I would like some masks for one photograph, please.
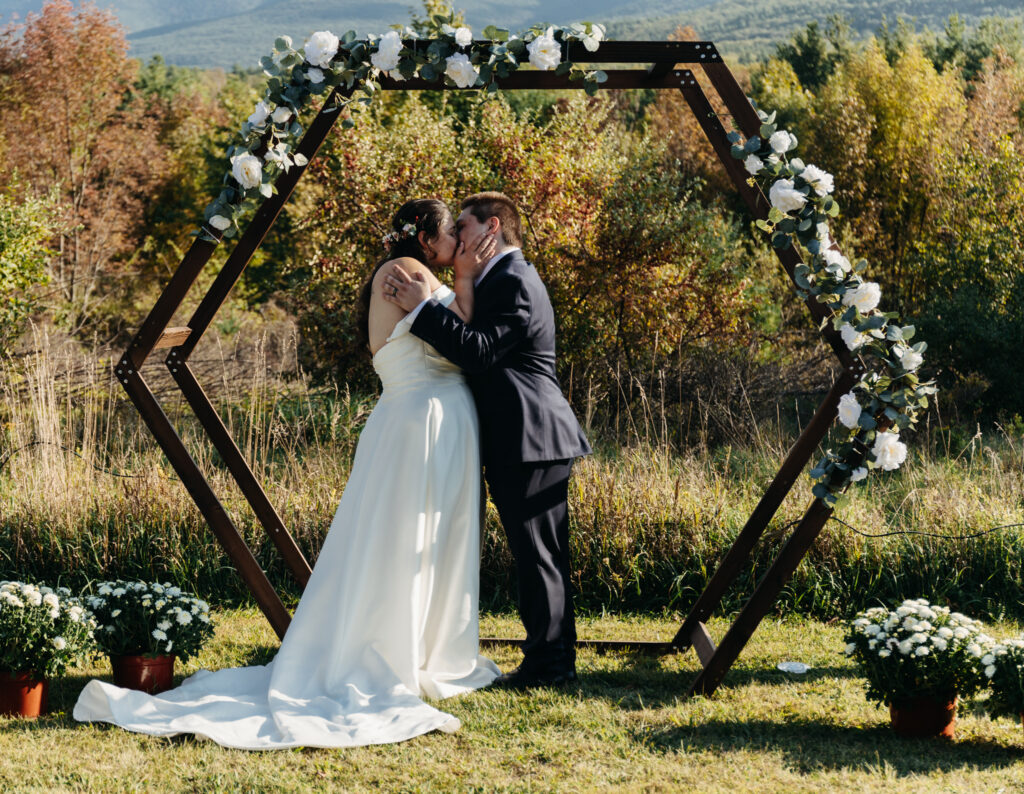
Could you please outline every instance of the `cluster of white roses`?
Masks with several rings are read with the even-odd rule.
[[[759,219],[756,226],[771,235],[773,246],[784,249],[797,240],[809,254],[809,262],[795,266],[794,275],[800,295],[813,297],[832,311],[833,327],[850,352],[872,353],[882,366],[880,371],[867,371],[853,389],[839,400],[839,421],[851,431],[839,450],[829,450],[810,475],[817,481],[814,494],[834,505],[847,484],[865,479],[871,467],[891,472],[906,460],[907,450],[898,433],[913,424],[935,386],[918,380],[917,371],[923,362],[925,343],[909,344],[915,328],[888,322],[896,316],[879,311],[881,292],[879,285],[860,276],[867,266],[863,259],[854,264],[839,251],[830,233],[829,221],[840,210],[832,195],[835,186],[832,174],[789,155],[799,144],[795,135],[774,125],[775,115],[758,111],[762,124],[759,134],[744,141],[739,133],[730,133],[733,157],[742,160],[752,184],[759,184],[766,190],[771,207],[767,219]]]
[[[507,77],[525,58],[534,68],[582,78],[589,93],[607,78],[601,70],[582,71],[563,59],[563,42],[580,41],[589,52],[596,51],[606,34],[603,26],[587,22],[561,27],[535,27],[518,36],[489,25],[483,32],[485,39],[477,42],[470,27],[442,22],[438,17],[435,38],[421,40],[410,27],[360,39],[351,31],[340,37],[327,30],[313,33],[305,42],[301,52],[293,49],[291,39],[285,35],[276,40],[274,54],[260,60],[269,79],[267,89],[242,127],[239,142],[229,147],[230,171],[220,195],[205,210],[205,227],[198,232],[205,240],[218,241],[210,230],[231,238],[238,230],[238,221],[262,198],[273,196],[275,177],[295,166],[306,166],[307,159],[293,149],[303,130],[296,117],[314,97],[340,85],[361,91],[365,96],[357,98],[353,94],[341,99],[336,110],[356,102],[367,104],[379,86],[376,82],[382,74],[398,81],[416,76],[432,82],[444,76],[456,87],[493,89],[495,79]]]
[[[926,599],[907,599],[893,612],[877,606],[858,615],[849,625],[853,638],[846,645],[845,653],[850,656],[859,651],[876,654],[881,660],[896,654],[906,657],[922,657],[938,653],[952,653],[964,648],[973,658],[981,659],[991,638],[982,632],[982,623],[957,612],[951,612],[949,608],[931,605]]]

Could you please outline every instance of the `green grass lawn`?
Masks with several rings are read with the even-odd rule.
[[[135,734],[102,724],[82,725],[69,716],[73,703],[88,677],[110,675],[106,663],[83,670],[51,686],[52,713],[37,720],[0,719],[0,791],[367,791],[588,791],[593,790],[736,791],[1024,791],[1024,734],[1018,721],[988,719],[976,702],[960,706],[956,741],[900,739],[888,727],[888,713],[865,701],[863,683],[842,653],[842,627],[801,619],[764,622],[714,698],[681,698],[698,666],[692,653],[658,659],[629,654],[579,654],[580,685],[570,690],[524,694],[488,690],[442,702],[464,725],[455,735],[432,733],[401,744],[344,750],[305,749],[265,752],[228,750],[189,735],[167,739]],[[274,653],[277,641],[263,617],[253,608],[219,613],[216,637],[203,654],[179,671],[183,676],[203,667],[266,663]],[[581,619],[580,638],[666,640],[678,627],[673,620],[648,617]],[[515,636],[519,626],[513,617],[498,614],[483,618],[484,636]],[[518,662],[518,651],[506,646],[485,649],[505,669]],[[786,659],[808,662],[813,669],[802,677],[780,672],[774,666]],[[1018,626],[992,625],[992,634],[1016,633]],[[712,621],[712,636],[723,634],[725,621]]]

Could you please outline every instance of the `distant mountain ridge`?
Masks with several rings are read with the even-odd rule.
[[[892,25],[898,17],[913,19],[918,25],[940,30],[950,15],[958,12],[970,25],[987,15],[1024,19],[1024,5],[1010,0],[822,0],[812,5],[803,0],[665,0],[655,3],[638,0],[597,0],[584,4],[567,0],[526,0],[512,7],[492,0],[466,0],[456,5],[465,10],[467,23],[478,31],[490,23],[518,31],[538,22],[561,24],[584,20],[607,23],[611,37],[662,40],[681,25],[692,25],[701,37],[715,41],[724,51],[747,56],[759,55],[812,20],[823,21],[833,13],[847,16],[855,33],[865,35],[875,32],[885,19]],[[269,51],[277,35],[288,34],[299,43],[314,30],[330,29],[338,33],[351,29],[362,35],[385,31],[389,25],[407,22],[418,4],[385,0],[372,4],[339,0],[189,0],[171,3],[159,0],[98,0],[99,7],[112,9],[127,30],[133,56],[145,59],[159,53],[170,63],[202,67],[254,67],[259,57]],[[41,0],[0,0],[0,23],[42,8]]]

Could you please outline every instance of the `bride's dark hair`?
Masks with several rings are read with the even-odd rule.
[[[386,253],[375,265],[360,292],[357,307],[357,332],[360,344],[365,347],[369,347],[369,311],[373,280],[381,266],[387,262],[402,257],[411,257],[428,266],[427,256],[418,238],[419,231],[425,232],[428,240],[434,239],[439,235],[441,230],[451,219],[451,212],[445,203],[437,199],[414,199],[403,204],[394,215],[391,221],[392,234],[398,238],[391,243]],[[412,224],[415,228],[415,233],[407,234],[403,230],[407,224]]]

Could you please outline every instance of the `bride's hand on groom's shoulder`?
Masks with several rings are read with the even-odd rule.
[[[389,266],[389,271],[385,276],[382,283],[382,296],[385,301],[398,305],[406,312],[410,312],[431,295],[431,289],[423,272],[417,270],[411,274],[399,264],[394,263]]]
[[[495,234],[484,232],[467,241],[460,240],[456,248],[454,259],[455,278],[475,280],[482,271],[486,264],[497,251],[497,239]]]

